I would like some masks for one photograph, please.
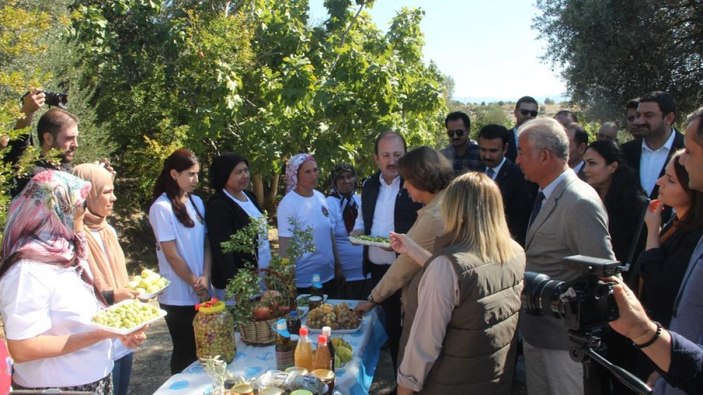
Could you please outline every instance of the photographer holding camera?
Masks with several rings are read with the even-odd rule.
[[[519,130],[518,156],[516,161],[527,179],[538,184],[540,189],[534,205],[526,237],[525,247],[527,258],[526,270],[545,274],[557,280],[568,281],[580,278],[586,271],[562,264],[563,258],[573,255],[583,255],[607,259],[614,259],[608,228],[607,214],[600,198],[593,188],[578,178],[568,165],[569,142],[564,128],[554,119],[535,119],[524,123]],[[554,317],[521,314],[520,325],[523,340],[528,394],[584,394],[582,365],[572,360],[569,353],[571,344],[564,321]]]
[[[21,111],[25,116],[17,120],[14,129],[22,129],[30,126],[32,122],[34,114],[46,103],[46,94],[41,90],[32,87],[31,91],[24,95],[21,100],[22,104]],[[10,149],[3,158],[6,163],[16,164],[28,146],[33,145],[33,140],[31,132],[21,135],[17,138],[10,140],[8,135],[0,136],[0,149],[9,145]]]

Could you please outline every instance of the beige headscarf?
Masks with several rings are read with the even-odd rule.
[[[107,225],[106,218],[92,213],[90,209],[91,203],[95,201],[100,197],[107,186],[112,184],[112,174],[101,166],[95,164],[87,163],[76,166],[73,171],[75,175],[91,183],[92,187],[88,199],[88,205],[84,219],[84,231],[89,249],[88,260],[97,290],[103,291],[126,287],[129,280],[126,268],[126,262],[124,254],[115,234]],[[94,236],[92,232],[98,232],[103,245]]]

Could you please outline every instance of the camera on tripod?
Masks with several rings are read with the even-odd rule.
[[[585,274],[577,279],[570,281],[562,281],[551,279],[548,275],[532,272],[525,272],[524,287],[521,297],[523,309],[526,313],[534,315],[546,315],[564,319],[568,329],[579,331],[586,331],[603,325],[618,318],[618,310],[613,295],[614,283],[603,282],[599,277],[607,277],[619,274],[626,269],[616,261],[578,255],[565,257],[562,263],[575,269],[588,270]]]

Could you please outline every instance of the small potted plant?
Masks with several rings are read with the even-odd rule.
[[[290,258],[282,258],[273,251],[269,267],[265,269],[258,269],[255,263],[247,262],[245,268],[239,270],[226,286],[226,295],[228,299],[234,299],[234,305],[231,310],[240,332],[242,340],[247,344],[258,345],[272,344],[275,340],[275,331],[273,327],[277,319],[283,316],[296,307],[295,267],[294,262],[304,254],[314,251],[312,229],[303,229],[292,220],[293,236],[288,250]],[[222,243],[223,252],[246,252],[256,256],[257,240],[263,229],[267,229],[266,216],[256,220],[252,219],[249,225],[232,235],[230,240]]]

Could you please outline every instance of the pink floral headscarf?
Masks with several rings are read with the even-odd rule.
[[[65,172],[50,170],[46,170],[34,176],[21,193],[11,203],[5,228],[2,246],[2,255],[4,260],[0,273],[4,273],[13,263],[20,259],[30,259],[45,263],[68,267],[78,265],[79,259],[85,258],[85,241],[74,231],[74,211],[85,202],[91,188],[90,183]]]
[[[287,164],[285,173],[286,177],[286,183],[287,185],[286,192],[290,192],[292,190],[297,186],[298,178],[298,172],[303,163],[310,161],[315,161],[314,157],[306,153],[302,153],[294,156],[289,159]]]

